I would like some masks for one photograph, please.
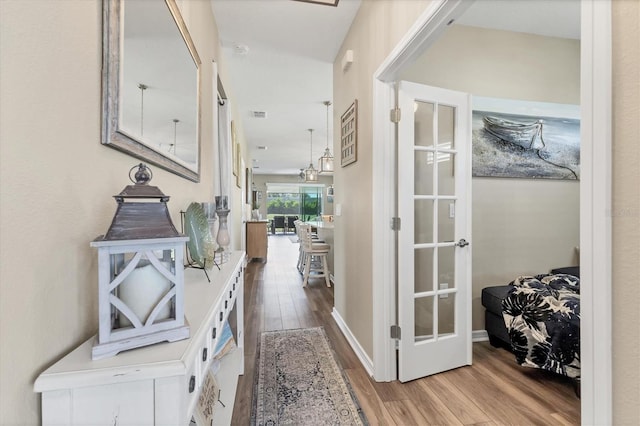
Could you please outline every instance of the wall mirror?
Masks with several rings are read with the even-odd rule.
[[[102,102],[103,116],[102,143],[197,182],[200,174],[200,135],[199,80],[200,60],[175,0],[155,1],[115,0],[103,0],[103,35]]]

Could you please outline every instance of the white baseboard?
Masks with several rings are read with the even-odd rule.
[[[334,307],[332,311],[332,316],[345,337],[363,366],[367,372],[369,376],[373,376],[373,362],[366,353],[348,327],[338,312]]]
[[[473,343],[487,341],[490,339],[486,330],[473,330],[472,333],[472,341]]]

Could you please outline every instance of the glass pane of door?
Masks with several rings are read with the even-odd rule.
[[[433,103],[417,101],[415,105],[414,116],[415,120],[414,129],[414,237],[415,343],[455,333],[455,305],[457,289],[455,287],[455,210],[456,204],[455,169],[454,164],[456,156],[455,138],[455,107]]]
[[[317,220],[321,216],[322,188],[315,186],[310,186],[306,187],[301,187],[300,218],[303,221]]]

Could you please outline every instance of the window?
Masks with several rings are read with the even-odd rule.
[[[274,215],[297,216],[304,221],[315,220],[322,215],[322,208],[324,185],[288,184],[273,184],[267,183],[267,218],[272,219]]]

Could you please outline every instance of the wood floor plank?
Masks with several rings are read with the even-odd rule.
[[[371,425],[395,425],[395,422],[379,397],[372,385],[370,379],[364,369],[349,369],[345,371],[348,377],[359,403],[363,410],[367,419]]]
[[[480,424],[491,421],[489,416],[473,402],[473,400],[461,393],[452,381],[447,378],[451,371],[446,374],[435,375],[419,380],[425,382],[441,400],[446,402],[449,410],[465,425],[476,424]]]
[[[427,425],[427,422],[418,409],[413,401],[409,400],[396,400],[383,403],[387,410],[398,425]]]
[[[453,413],[449,407],[450,403],[445,399],[441,399],[435,391],[431,388],[429,380],[416,380],[403,385],[414,399],[419,399],[417,407],[429,425],[463,425],[462,421]]]
[[[453,370],[404,384],[397,381],[385,383],[375,382],[367,373],[332,317],[334,288],[326,288],[323,279],[312,280],[306,288],[302,288],[302,278],[295,266],[298,254],[298,246],[289,240],[289,235],[269,235],[268,262],[249,262],[245,271],[245,374],[239,379],[232,421],[232,425],[249,425],[259,337],[262,331],[323,326],[337,359],[348,378],[370,425],[446,425],[453,424],[476,425],[524,425],[547,424],[574,425],[580,423],[580,401],[575,395],[570,380],[539,370],[525,368],[516,364],[513,355],[506,350],[494,348],[485,342],[473,344],[474,365]]]
[[[447,377],[452,380],[460,392],[469,398],[485,412],[491,419],[497,423],[503,423],[507,418],[509,423],[527,425],[540,424],[544,424],[535,413],[525,406],[520,406],[513,402],[509,395],[500,389],[498,385],[489,377],[471,367],[463,367],[446,373]]]

